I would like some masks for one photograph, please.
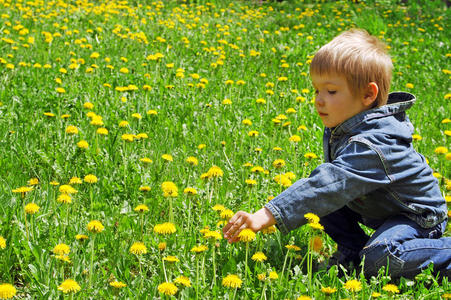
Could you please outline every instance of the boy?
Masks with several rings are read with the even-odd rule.
[[[338,251],[333,257],[335,263],[347,266],[357,266],[364,260],[364,273],[369,276],[376,275],[382,266],[387,266],[392,277],[413,277],[427,267],[430,263],[434,263],[434,271],[444,276],[451,276],[451,238],[440,238],[447,224],[447,207],[438,184],[424,158],[414,150],[411,143],[413,128],[405,112],[416,100],[412,94],[399,92],[388,94],[391,78],[392,62],[383,43],[365,31],[355,29],[340,34],[317,52],[310,66],[312,82],[316,92],[315,107],[325,127],[323,142],[325,162],[315,169],[309,177],[300,179],[254,214],[241,211],[235,214],[223,229],[224,236],[231,242],[237,241],[239,232],[245,228],[258,231],[275,224],[283,234],[306,223],[304,215],[310,212],[318,215],[325,230],[338,245]],[[367,236],[358,223],[364,224],[376,230],[371,237]]]

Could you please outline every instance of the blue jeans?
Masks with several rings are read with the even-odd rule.
[[[356,258],[364,261],[364,273],[368,276],[376,276],[381,267],[386,266],[390,275],[394,278],[402,277],[413,278],[430,264],[434,263],[434,272],[444,276],[451,277],[451,237],[441,237],[446,227],[446,221],[431,228],[426,229],[421,227],[407,217],[400,215],[392,217],[382,222],[363,220],[361,216],[345,206],[329,215],[322,217],[320,221],[326,232],[338,244],[338,249],[346,260],[355,262]],[[361,228],[358,223],[362,223],[376,230],[370,238]]]

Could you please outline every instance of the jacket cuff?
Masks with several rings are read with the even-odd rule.
[[[289,231],[284,222],[278,208],[271,203],[272,202],[270,202],[265,205],[265,206],[272,214],[276,221],[276,226],[282,234],[287,234]]]

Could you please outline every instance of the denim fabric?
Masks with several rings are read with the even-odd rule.
[[[368,276],[376,276],[379,270],[384,266],[388,268],[388,273],[394,278],[401,277],[412,278],[426,268],[430,263],[434,263],[434,272],[444,276],[451,276],[451,237],[440,238],[446,227],[445,221],[431,228],[423,228],[409,218],[401,215],[392,217],[379,224],[373,220],[365,220],[345,206],[338,210],[324,217],[320,221],[325,230],[338,245],[338,250],[342,256],[343,264],[349,261],[364,260],[364,273]],[[357,223],[362,223],[376,230],[370,239],[363,231]]]
[[[443,222],[431,228],[423,228],[409,218],[401,215],[390,218],[383,223],[375,232],[365,246],[360,252],[361,259],[364,259],[364,273],[369,276],[376,276],[379,269],[383,266],[387,267],[390,275],[395,278],[402,276],[408,278],[412,278],[423,270],[427,268],[431,262],[434,266],[434,272],[447,277],[451,277],[451,237],[441,237],[446,227],[446,221]]]
[[[439,188],[437,179],[432,176],[432,171],[421,154],[417,153],[412,146],[413,127],[405,113],[415,102],[415,97],[409,93],[397,92],[390,94],[387,105],[362,112],[352,117],[334,128],[325,128],[323,143],[325,162],[316,168],[308,178],[300,179],[268,203],[266,205],[276,219],[277,226],[282,233],[286,233],[306,223],[304,214],[311,212],[323,217],[346,206],[364,219],[376,220],[380,224],[395,216],[405,216],[423,228],[432,228],[447,220],[447,206]]]

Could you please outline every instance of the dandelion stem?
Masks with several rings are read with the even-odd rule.
[[[260,299],[260,300],[265,299],[265,300],[267,299],[266,296],[266,291],[267,283],[266,280],[262,289],[262,293]]]
[[[199,299],[199,259],[200,258],[196,257],[196,299]]]
[[[138,255],[139,271],[140,269],[141,279],[140,285],[140,289],[141,291],[143,287],[144,275],[142,272],[141,260],[139,256]]]
[[[249,246],[249,242],[246,242],[246,247],[245,264],[245,271],[246,275],[245,276],[246,282],[246,286],[248,286],[248,275],[249,271],[248,264],[248,258]]]
[[[307,264],[308,280],[309,294],[312,294],[312,258],[313,260],[312,251],[312,245],[311,241],[312,237],[312,232],[313,231],[309,230],[308,237],[308,245],[307,260]]]
[[[215,254],[215,243],[213,242],[212,256],[213,270],[213,276],[212,287],[216,285],[216,271]]]
[[[163,271],[164,273],[165,281],[168,282],[167,274],[166,271],[165,267],[164,260],[162,260]]]
[[[144,219],[144,215],[145,214],[141,213],[141,219],[140,217],[141,225],[141,240],[143,240],[143,227]]]
[[[288,250],[285,257],[283,265],[281,274],[280,279],[279,281],[281,282],[284,276],[284,272],[285,270],[287,260],[290,250]]]
[[[27,216],[26,212],[24,212],[25,218],[25,226],[26,232],[27,242],[29,242],[29,234],[27,220]]]
[[[91,244],[91,260],[90,264],[89,279],[89,288],[91,288],[92,284],[92,276],[93,270],[94,252],[94,247],[96,235],[94,233],[93,238]]]

